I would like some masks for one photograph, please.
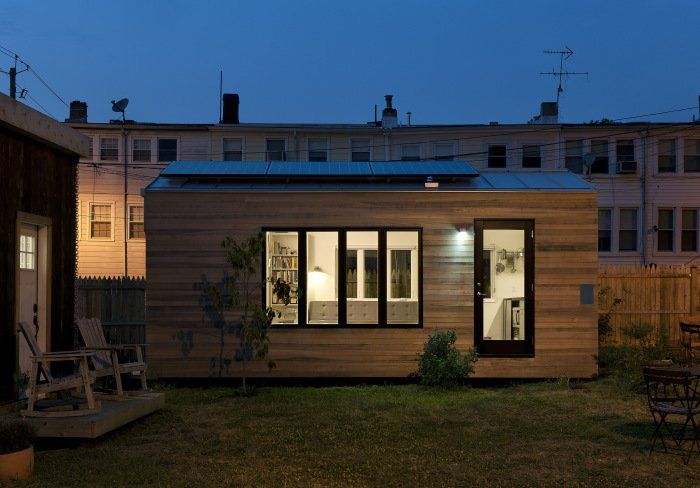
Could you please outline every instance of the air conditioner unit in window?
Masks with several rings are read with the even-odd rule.
[[[617,164],[617,174],[625,174],[636,173],[637,165],[636,161],[618,161]]]

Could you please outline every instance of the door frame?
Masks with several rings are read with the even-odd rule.
[[[535,312],[534,308],[535,300],[534,272],[535,256],[534,241],[535,237],[534,220],[530,219],[475,219],[474,224],[474,344],[480,356],[485,357],[534,357],[535,331],[534,322]],[[525,298],[525,339],[521,341],[503,340],[483,340],[483,298],[479,296],[483,273],[483,233],[485,229],[521,230],[525,232],[524,260]]]
[[[37,254],[36,258],[37,276],[37,314],[44,325],[44,330],[46,341],[46,351],[51,351],[51,315],[52,253],[52,220],[46,217],[18,211],[17,215],[15,233],[15,295],[14,318],[15,346],[15,378],[19,381],[20,363],[20,345],[21,335],[18,330],[18,325],[20,313],[20,279],[19,256],[21,229],[22,225],[32,225],[37,227]]]

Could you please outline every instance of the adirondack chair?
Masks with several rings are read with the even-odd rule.
[[[77,322],[83,340],[87,348],[96,352],[91,358],[93,368],[91,372],[97,377],[114,376],[118,395],[124,395],[121,374],[139,372],[142,390],[147,392],[147,385],[146,376],[147,366],[143,358],[143,350],[144,344],[126,344],[114,345],[107,343],[102,326],[99,319],[80,318]],[[119,351],[135,350],[136,360],[131,362],[119,362]]]
[[[49,417],[60,417],[82,415],[93,413],[99,410],[99,403],[95,401],[92,386],[95,380],[89,371],[88,359],[93,356],[94,352],[89,350],[77,351],[42,352],[28,324],[21,321],[18,325],[19,330],[24,337],[30,350],[32,363],[29,380],[28,403],[27,409],[21,412],[26,416]],[[87,409],[59,411],[36,410],[36,405],[40,395],[83,388],[87,402]],[[78,362],[78,370],[71,374],[64,376],[54,376],[51,372],[51,362]]]

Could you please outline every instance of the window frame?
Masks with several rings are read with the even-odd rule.
[[[288,141],[286,137],[276,137],[272,136],[270,137],[265,137],[265,141],[264,152],[265,160],[266,162],[281,161],[288,161]],[[268,148],[268,141],[283,141],[282,159],[280,160],[276,159],[272,161],[269,157],[270,152]]]
[[[157,142],[156,147],[157,155],[156,153],[157,162],[168,162],[175,161],[179,159],[180,147],[180,142],[179,137],[175,136],[171,137],[158,137],[156,141]],[[175,150],[175,156],[172,160],[168,159],[161,159],[161,155],[160,142],[164,140],[174,140],[176,145]]]
[[[221,157],[222,161],[226,161],[241,162],[245,161],[245,137],[235,136],[231,137],[227,136],[223,136],[221,139]],[[226,159],[226,142],[231,140],[236,140],[240,141],[241,147],[240,151],[241,155],[241,159],[237,160],[238,159],[229,160],[231,159]],[[235,152],[233,151],[227,151],[230,152]]]
[[[677,213],[674,207],[658,207],[656,210],[656,230],[655,234],[656,248],[657,253],[665,254],[674,253],[676,244],[676,223]],[[659,237],[661,232],[665,232],[670,234],[670,249],[660,249],[660,241]],[[670,212],[670,218],[671,228],[663,228],[660,226],[661,222],[661,212]]]
[[[135,137],[131,139],[131,162],[152,162],[153,156],[152,139],[147,137]],[[145,151],[145,149],[136,149],[136,142],[142,142],[144,141],[148,142],[148,151],[149,155],[148,159],[136,159],[135,156],[138,151]]]
[[[527,169],[537,168],[541,169],[543,161],[543,143],[539,142],[532,142],[528,141],[520,144],[520,152],[521,158],[520,162],[522,168],[529,168]],[[538,150],[538,158],[539,160],[536,166],[532,165],[535,163],[529,163],[526,167],[525,160],[526,156],[525,151],[526,146],[528,148],[532,148],[536,147]],[[531,155],[526,157],[532,157]]]
[[[440,160],[449,161],[454,161],[459,151],[457,141],[441,141],[433,143],[433,159],[437,161],[442,161]],[[450,154],[447,156],[438,156],[438,146],[451,146]]]
[[[700,223],[699,225],[700,210],[696,207],[682,207],[680,210],[680,241],[679,239],[680,245],[679,252],[683,254],[692,255],[697,254],[700,249],[699,237],[700,235]],[[683,250],[683,237],[686,232],[694,232],[694,249],[690,250]],[[686,212],[694,212],[694,228],[685,228],[683,224],[683,214]]]
[[[584,139],[578,138],[564,139],[564,168],[574,174],[585,175],[585,169],[583,159],[585,153],[584,146]],[[569,154],[569,147],[574,144],[578,144],[580,150],[578,154]],[[576,168],[572,169],[574,165],[574,161],[576,161]],[[579,169],[580,165],[580,171],[576,171],[573,169]]]
[[[120,146],[119,137],[103,136],[105,137],[100,137],[99,156],[99,161],[118,161],[120,153]],[[116,153],[114,157],[109,157],[103,156],[103,140],[112,140],[116,141]],[[110,151],[113,148],[109,148]]]
[[[598,212],[598,252],[599,254],[603,253],[608,254],[612,253],[614,248],[613,242],[614,234],[614,209],[609,207],[599,207]],[[609,227],[607,230],[609,233],[609,241],[610,245],[608,249],[604,250],[600,250],[600,235],[601,231],[600,222],[600,212],[608,212],[610,220],[609,221]]]
[[[367,140],[368,142],[367,151],[357,151],[358,153],[363,152],[367,152],[369,157],[366,161],[372,161],[373,151],[373,139],[371,136],[363,137],[353,137],[349,138],[349,145],[348,143],[349,151],[349,161],[355,161],[353,158],[354,151],[353,144],[354,141]],[[358,160],[356,161],[364,162],[364,160]],[[358,147],[363,147],[362,145]]]
[[[589,141],[589,152],[595,156],[595,160],[588,170],[590,175],[599,175],[604,176],[610,174],[610,139],[603,137],[598,138],[591,138]],[[599,155],[594,151],[594,147],[598,144],[602,145],[602,143],[605,143],[605,151],[604,156],[600,154],[600,157],[606,160],[604,171],[599,171],[596,165],[602,163],[599,160]],[[584,174],[587,172],[584,164]]]
[[[298,282],[299,295],[297,324],[272,324],[271,328],[290,329],[329,329],[376,328],[385,329],[423,328],[423,227],[290,227],[262,227],[263,234],[270,232],[296,232],[298,236]],[[309,324],[307,320],[307,248],[307,232],[338,232],[338,270],[342,270],[338,275],[338,324]],[[347,292],[346,275],[347,233],[369,231],[378,233],[378,247],[377,251],[378,269],[377,297],[378,319],[376,324],[367,324],[347,323]],[[387,232],[418,232],[417,264],[418,280],[418,319],[416,324],[387,324],[387,315],[388,293],[387,289],[386,272],[388,264]],[[267,274],[267,246],[264,246],[261,262],[261,276],[265,277],[261,290],[261,301],[263,308],[267,306],[265,289]]]
[[[492,142],[486,144],[486,154],[487,156],[486,167],[490,169],[507,169],[508,165],[508,155],[509,147],[507,143],[499,142]],[[492,162],[491,147],[502,146],[504,149],[504,156],[492,156],[495,158],[504,158],[503,165],[494,166]]]
[[[674,138],[658,137],[656,144],[656,175],[673,175],[677,173],[679,168],[679,147],[678,138]],[[669,157],[673,156],[673,168],[669,169],[665,167],[662,170],[661,163],[661,157]],[[673,144],[673,154],[671,155],[666,153],[666,151],[662,151],[662,143],[671,141]]]
[[[127,234],[127,239],[130,241],[137,241],[141,242],[145,241],[145,211],[143,203],[134,203],[132,204],[128,204],[128,211]],[[132,232],[131,228],[133,223],[141,223],[144,227],[143,234],[144,232],[144,237],[132,237]],[[140,208],[142,209],[141,213],[142,219],[143,220],[139,221],[132,220],[132,208]]]
[[[700,164],[697,169],[688,169],[688,163],[686,162],[686,158],[691,157],[696,158],[700,158],[700,137],[683,137],[683,163],[682,172],[694,175],[700,174]],[[694,151],[691,155],[688,150],[688,141],[696,141]]]
[[[115,241],[115,206],[114,202],[94,201],[88,202],[87,227],[87,236],[89,241]],[[94,206],[108,206],[110,209],[110,237],[94,237],[92,231],[92,226],[93,220],[92,218]],[[105,221],[96,221],[100,223]]]
[[[419,142],[401,142],[400,145],[400,161],[419,161],[423,160],[424,152],[423,143]],[[418,149],[418,153],[417,157],[411,156],[404,156],[404,149],[409,146],[416,146]]]
[[[638,207],[619,207],[617,213],[617,220],[618,224],[617,233],[617,249],[618,253],[633,255],[639,254],[640,250],[640,211]],[[621,232],[630,232],[632,229],[623,228],[621,214],[624,211],[631,211],[635,211],[635,249],[620,249],[621,238]]]
[[[307,160],[315,162],[330,162],[330,137],[307,137],[306,145],[307,153]],[[313,150],[312,152],[311,145],[312,141],[316,142],[321,141],[325,141],[325,151],[321,150]],[[311,159],[311,152],[318,153],[325,152],[325,159]]]

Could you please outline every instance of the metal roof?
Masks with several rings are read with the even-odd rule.
[[[477,173],[468,163],[459,161],[381,162],[255,162],[180,161],[171,163],[146,190],[162,191],[373,191],[596,191],[595,187],[589,182],[566,170],[518,170],[514,171],[488,170]],[[425,188],[427,176],[432,176],[438,187]]]
[[[389,177],[474,177],[479,174],[467,161],[393,161],[371,162],[330,162],[288,161],[263,162],[259,161],[234,162],[227,161],[176,161],[171,163],[161,172],[161,176],[172,176],[263,177],[370,177],[374,176]]]

